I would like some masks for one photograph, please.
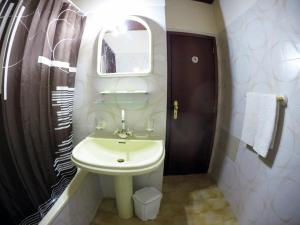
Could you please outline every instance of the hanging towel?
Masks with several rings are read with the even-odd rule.
[[[258,113],[257,104],[259,99],[260,99],[258,94],[254,93],[247,93],[246,98],[245,117],[244,115],[243,129],[241,139],[242,141],[251,146],[255,145],[254,144],[254,141],[257,130],[258,124],[257,111]]]
[[[253,148],[258,154],[264,157],[266,157],[269,149],[273,148],[274,146],[275,138],[277,127],[279,108],[277,102],[276,95],[268,94],[261,94],[260,97],[260,101],[258,117],[258,128],[255,136]]]
[[[242,134],[242,140],[246,143],[252,146],[255,151],[261,156],[266,157],[269,149],[274,147],[275,136],[276,134],[277,124],[279,109],[277,102],[276,95],[270,94],[247,93],[246,107],[244,123],[244,126]]]

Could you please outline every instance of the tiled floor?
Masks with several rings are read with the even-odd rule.
[[[117,215],[115,204],[112,199],[104,199],[91,225],[173,225],[238,225],[238,224],[227,202],[212,180],[207,175],[188,175],[186,176],[172,176],[164,177],[163,192],[163,197],[159,215],[156,220],[144,222],[135,217],[134,217],[129,220],[120,219]]]

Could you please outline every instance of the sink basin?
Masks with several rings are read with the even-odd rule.
[[[164,152],[163,141],[159,140],[131,140],[113,139],[103,138],[87,137],[74,148],[72,155],[72,160],[77,166],[92,172],[109,175],[139,175],[151,172],[161,165],[161,164],[164,159]]]
[[[71,159],[76,165],[84,170],[100,174],[111,175],[114,177],[114,183],[118,212],[120,217],[126,219],[130,218],[133,214],[132,195],[133,191],[132,176],[145,174],[153,171],[163,164],[165,154],[163,140],[129,140],[91,137],[87,137],[74,148],[73,150]]]

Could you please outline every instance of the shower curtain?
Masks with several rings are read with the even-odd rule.
[[[25,0],[20,3],[5,51],[2,70],[2,107],[0,107],[1,118],[0,123],[1,146],[0,155],[0,208],[8,212],[7,224],[37,224],[59,197],[76,173],[76,168],[72,163],[70,158],[73,147],[72,142],[72,113],[74,94],[74,86],[78,53],[85,22],[85,16],[68,2],[63,0]]]

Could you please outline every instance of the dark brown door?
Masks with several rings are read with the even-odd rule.
[[[167,153],[165,171],[166,174],[179,174],[202,173],[207,172],[210,160],[213,142],[216,123],[217,107],[217,78],[215,48],[215,39],[211,37],[182,33],[168,32],[168,116],[167,139]]]

